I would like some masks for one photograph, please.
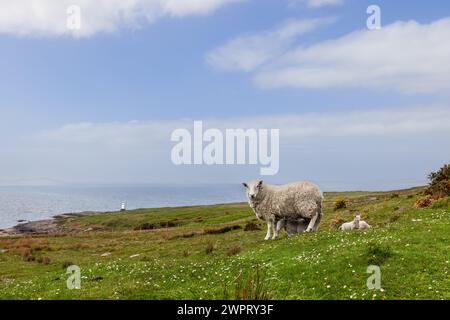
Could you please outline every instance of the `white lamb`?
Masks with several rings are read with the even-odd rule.
[[[341,225],[340,229],[344,231],[359,230],[368,229],[372,227],[369,224],[362,220],[359,214],[357,214],[354,219],[353,221],[345,223]]]
[[[249,204],[258,219],[263,220],[267,222],[267,232],[265,240],[270,239],[271,231],[273,235],[272,239],[277,239],[279,235],[279,231],[287,221],[293,221],[303,219],[308,219],[309,223],[305,232],[315,231],[318,229],[322,216],[322,209],[323,195],[319,188],[314,184],[309,182],[295,182],[279,186],[266,184],[261,180],[248,182],[242,184],[245,186]]]

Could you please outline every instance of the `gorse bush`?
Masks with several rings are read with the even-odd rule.
[[[450,196],[450,164],[446,164],[435,172],[433,172],[428,175],[428,179],[430,180],[429,187],[426,189],[425,194],[430,196],[434,199],[438,199]]]
[[[334,206],[334,210],[337,210],[346,208],[347,206],[346,200],[343,198],[339,198],[337,199],[336,200]]]

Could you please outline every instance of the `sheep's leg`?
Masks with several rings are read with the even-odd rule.
[[[319,214],[314,226],[313,230],[316,231],[318,230],[322,217],[322,213]]]
[[[274,230],[274,234],[272,239],[278,239],[279,235],[279,231],[283,228],[284,224],[284,219],[280,219],[282,220],[278,220],[278,223],[277,221],[276,226]]]
[[[279,234],[280,230],[284,228],[286,228],[286,220],[284,219],[282,219],[278,221],[276,231],[277,229],[277,234]]]
[[[276,230],[277,230],[277,222],[275,219],[272,223],[272,232],[273,234],[272,239],[274,240],[278,238],[278,234]]]
[[[270,238],[272,226],[272,221],[268,220],[270,221],[267,221],[267,231],[266,235],[265,240],[269,240]]]
[[[310,232],[314,230],[314,228],[316,221],[318,217],[318,213],[316,213],[312,218],[306,230],[306,232]]]

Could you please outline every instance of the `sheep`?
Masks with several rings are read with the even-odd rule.
[[[346,231],[350,231],[355,229],[358,230],[368,229],[372,227],[367,223],[365,221],[361,220],[361,216],[358,214],[356,214],[354,220],[350,222],[345,223],[341,225],[340,230]]]
[[[310,219],[305,232],[317,231],[322,217],[322,209],[323,195],[321,191],[315,184],[308,182],[295,182],[279,186],[266,184],[261,180],[255,180],[243,184],[246,188],[246,192],[249,204],[258,219],[267,222],[267,232],[265,240],[269,240],[272,231],[273,235],[272,239],[278,239],[279,232],[285,223],[285,219],[289,220]]]
[[[361,218],[359,214],[354,218],[356,218],[358,222],[357,225],[358,223],[358,228],[359,230],[370,229],[371,227],[368,223],[363,220],[361,220]]]

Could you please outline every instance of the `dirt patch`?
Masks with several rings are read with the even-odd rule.
[[[134,230],[138,231],[141,230],[151,230],[167,228],[171,228],[179,226],[181,224],[176,220],[172,220],[174,221],[168,221],[157,223],[144,223],[139,225],[134,228]]]
[[[212,229],[206,229],[204,230],[204,234],[221,234],[232,231],[233,230],[242,229],[242,226],[238,225],[233,225],[235,226],[228,226],[220,228]]]
[[[247,222],[244,228],[244,231],[256,231],[261,230],[261,228],[259,224],[253,221],[248,221],[250,222]]]
[[[155,224],[147,223],[145,223],[135,227],[134,230],[138,231],[141,230],[153,230],[157,228]]]

